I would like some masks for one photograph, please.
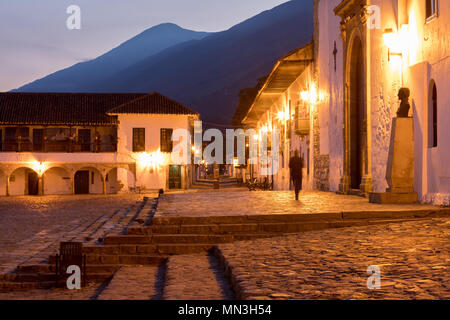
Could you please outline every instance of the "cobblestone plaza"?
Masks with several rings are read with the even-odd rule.
[[[136,265],[123,266],[105,283],[90,283],[80,290],[69,290],[64,288],[15,290],[1,290],[0,299],[79,299],[84,300],[101,299],[105,300],[116,299],[253,299],[446,299],[450,297],[448,265],[450,261],[449,248],[450,217],[446,213],[438,217],[422,217],[418,219],[392,221],[375,225],[363,225],[309,231],[266,238],[215,244],[209,252],[186,252],[180,255],[169,255],[165,263],[160,265]],[[144,195],[121,196],[63,196],[2,198],[0,213],[1,242],[0,257],[2,273],[13,272],[16,266],[54,250],[61,239],[78,238],[83,226],[99,224],[112,228],[112,213],[135,206]],[[301,192],[299,203],[292,200],[293,194],[288,192],[250,192],[239,189],[172,193],[162,196],[154,219],[177,218],[181,217],[202,218],[209,216],[222,217],[288,214],[329,214],[335,212],[345,212],[359,215],[365,212],[396,213],[440,209],[432,206],[414,205],[389,205],[380,206],[368,204],[366,199],[355,196],[345,196],[321,192]],[[367,289],[367,267],[377,265],[381,271],[381,289],[373,290]],[[184,244],[175,244],[177,251]],[[97,223],[106,217],[109,221]]]

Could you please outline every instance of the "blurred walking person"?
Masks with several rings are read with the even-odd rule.
[[[303,160],[299,155],[299,154],[298,150],[295,150],[294,155],[290,160],[289,162],[290,174],[295,190],[295,199],[298,200],[299,193],[302,188],[302,176]]]

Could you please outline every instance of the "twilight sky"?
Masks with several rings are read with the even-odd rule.
[[[0,92],[13,89],[78,62],[95,58],[148,28],[161,23],[170,22],[177,24],[184,28],[199,31],[222,31],[265,10],[271,9],[287,0],[0,0]],[[66,12],[67,7],[74,4],[81,8],[81,30],[67,30],[66,21],[69,16]]]

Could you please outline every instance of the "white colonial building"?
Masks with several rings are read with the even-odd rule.
[[[305,93],[315,89],[309,88],[314,79],[313,60],[313,44],[310,43],[302,47],[292,51],[279,59],[263,84],[242,122],[247,129],[255,129],[259,141],[266,133],[268,142],[268,155],[272,163],[277,165],[269,165],[269,174],[263,176],[262,171],[266,166],[259,159],[256,164],[249,164],[250,176],[260,179],[266,178],[273,183],[274,190],[289,190],[291,186],[289,167],[289,160],[295,150],[299,151],[305,162],[305,168],[303,174],[303,189],[313,189],[313,176],[309,170],[314,159],[309,147],[311,141],[313,126],[313,118],[310,118],[310,108],[309,97],[305,100]],[[276,149],[272,143],[272,135],[276,131],[279,135],[278,159],[275,158]]]
[[[171,162],[171,153],[175,142],[171,140],[173,130],[183,129],[191,133],[194,120],[199,120],[199,113],[156,92],[151,94],[29,93],[0,93],[0,195],[95,194],[103,194],[168,189],[189,188],[191,181],[192,173],[190,165]],[[186,150],[190,150],[191,141],[180,141],[187,144]]]
[[[392,124],[400,103],[398,96],[399,88],[409,88],[411,94],[409,101],[411,105],[409,117],[413,119],[414,170],[414,190],[421,202],[450,205],[450,131],[445,124],[450,122],[450,28],[450,1],[436,0],[315,0],[315,19],[313,47],[313,63],[304,70],[292,67],[289,73],[287,69],[288,56],[280,59],[258,95],[243,122],[247,127],[260,128],[289,128],[291,123],[310,123],[309,132],[305,135],[281,135],[281,141],[290,136],[288,150],[298,149],[304,141],[306,145],[301,148],[307,167],[307,186],[317,189],[368,196],[371,192],[384,192],[388,186],[386,179]],[[275,189],[289,189],[287,171],[281,171],[273,178]],[[295,106],[302,106],[304,102],[307,107],[308,116],[293,111]],[[286,169],[287,149],[281,142],[280,155]]]

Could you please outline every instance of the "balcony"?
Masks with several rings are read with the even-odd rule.
[[[57,141],[58,140],[51,141],[45,140],[34,144],[30,139],[4,139],[6,140],[0,143],[0,152],[29,152],[52,153],[74,153],[87,152],[96,153],[107,152],[109,153],[117,151],[117,142],[102,143],[101,140],[93,142],[85,141],[76,141],[69,139]]]

